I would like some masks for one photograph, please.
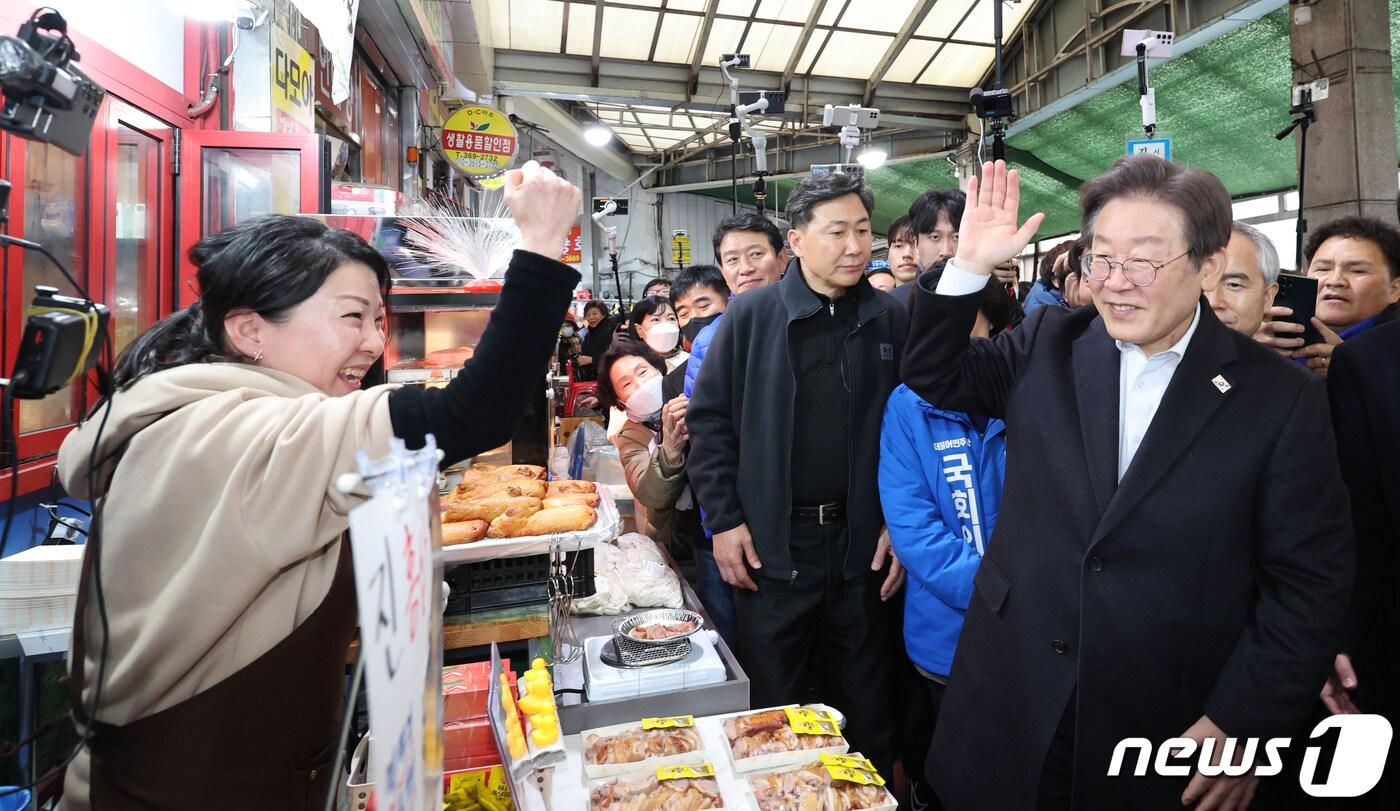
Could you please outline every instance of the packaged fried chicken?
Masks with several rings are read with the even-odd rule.
[[[666,771],[690,774],[714,773],[708,767],[691,770],[680,767],[674,770],[664,770],[631,778],[621,777],[594,782],[589,784],[590,811],[704,811],[708,809],[726,809],[718,782],[713,776],[701,777],[671,776]]]
[[[848,744],[842,735],[837,718],[824,709],[784,707],[737,715],[723,721],[722,727],[736,772],[746,773],[795,765],[809,761],[822,754],[845,754],[848,750]]]
[[[760,811],[895,811],[899,805],[870,764],[858,755],[845,756],[830,756],[812,760],[799,766],[749,776],[746,781],[752,808]]]
[[[591,780],[608,777],[652,773],[662,767],[700,764],[708,759],[693,717],[654,718],[582,732],[585,779]]]

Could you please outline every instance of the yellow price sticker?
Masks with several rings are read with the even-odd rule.
[[[692,779],[713,778],[715,774],[714,767],[709,763],[692,766],[681,766],[661,767],[656,770],[657,781],[664,781],[682,779]]]
[[[834,755],[820,755],[820,761],[832,779],[863,785],[885,786],[885,781],[868,759],[861,757]]]
[[[641,720],[642,730],[653,730],[683,728],[689,728],[694,726],[694,717],[689,715],[684,716],[672,717],[645,718]]]
[[[828,712],[820,712],[805,708],[785,708],[791,730],[797,734],[812,735],[841,736],[839,724],[833,715]]]

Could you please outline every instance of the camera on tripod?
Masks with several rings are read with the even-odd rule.
[[[0,128],[26,138],[54,144],[74,155],[81,155],[86,149],[91,129],[105,94],[104,90],[84,75],[74,64],[80,57],[67,33],[67,23],[58,12],[50,10],[34,16],[19,29],[18,36],[0,36],[0,87],[5,101],[0,110]]]
[[[79,157],[86,151],[93,124],[106,92],[73,65],[80,57],[67,33],[67,23],[57,11],[42,8],[19,28],[17,36],[0,36],[0,90],[4,100],[0,110],[0,129],[30,140],[52,144]],[[55,287],[38,286],[28,315],[15,362],[13,378],[3,382],[17,399],[37,399],[53,394],[98,364],[110,324],[109,308],[92,301],[66,267],[42,244],[0,233],[0,246],[9,245],[40,253],[54,263],[82,297],[62,296]],[[0,226],[8,222],[9,181],[0,180]]]

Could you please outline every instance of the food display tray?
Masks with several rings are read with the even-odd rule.
[[[849,750],[849,745],[843,738],[841,744],[826,747],[779,752],[743,758],[735,758],[727,734],[723,733],[723,723],[731,718],[800,706],[790,704],[783,706],[749,710],[717,717],[725,743],[725,750],[736,774],[745,775],[755,772],[768,771],[809,763],[823,754],[845,755]],[[805,706],[815,709],[829,710],[825,705],[810,704]]]
[[[819,756],[813,754],[809,759],[799,764],[785,767],[746,773],[740,776],[745,794],[745,811],[766,811],[760,806],[749,779],[767,775],[780,774],[800,769],[819,761]],[[852,811],[897,811],[899,807],[897,800],[890,792],[887,785],[884,790],[884,802],[868,808],[854,809]],[[859,753],[851,753],[858,758]]]
[[[588,730],[581,733],[584,779],[588,781],[620,776],[654,774],[656,769],[669,766],[696,765],[711,761],[712,757],[708,752],[703,735],[699,747],[696,751],[666,756],[652,757],[631,763],[593,764],[588,763],[586,755],[592,736],[606,737],[640,730],[641,724],[641,720]],[[696,735],[700,735],[700,730],[695,727]]]
[[[607,487],[600,486],[597,491],[600,498],[597,510],[598,518],[592,529],[548,535],[506,539],[485,539],[473,543],[459,544],[444,547],[440,553],[444,564],[473,563],[490,560],[533,556],[549,553],[554,545],[558,545],[567,553],[576,553],[613,540],[621,531],[622,523],[616,503]]]

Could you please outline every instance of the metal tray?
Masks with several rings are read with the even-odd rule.
[[[644,612],[619,621],[614,627],[615,636],[626,639],[630,643],[651,646],[665,646],[674,645],[681,640],[686,639],[704,628],[704,619],[699,613],[683,609],[671,609],[667,608]],[[691,622],[694,626],[690,632],[660,640],[643,640],[631,636],[630,632],[639,626],[657,623],[672,623],[675,622]]]

